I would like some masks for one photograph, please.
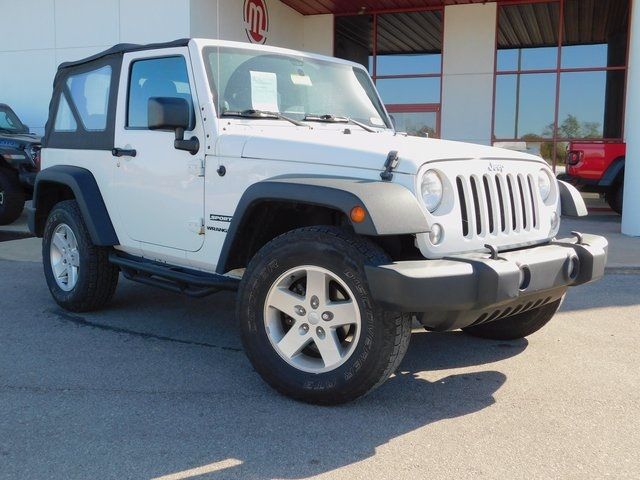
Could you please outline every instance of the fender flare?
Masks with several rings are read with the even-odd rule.
[[[285,201],[331,208],[341,212],[349,219],[352,208],[356,206],[363,206],[367,214],[365,220],[360,223],[351,222],[355,232],[360,235],[379,236],[424,233],[430,229],[427,219],[414,194],[404,186],[394,183],[355,178],[313,175],[300,176],[294,175],[285,175],[257,182],[250,186],[242,196],[233,215],[220,255],[217,271],[224,272],[238,233],[248,212],[259,203],[271,201]]]
[[[578,190],[572,185],[563,181],[559,180],[558,181],[561,205],[561,214],[563,215],[577,217],[587,216],[588,212],[584,200]]]
[[[616,180],[621,173],[624,172],[625,162],[625,158],[626,157],[622,156],[617,158],[612,162],[604,173],[601,179],[598,183],[599,186],[604,187],[609,187],[613,186]]]
[[[97,183],[92,173],[83,167],[59,165],[47,168],[38,173],[35,182],[32,205],[29,211],[29,228],[33,234],[39,237],[43,236],[44,226],[49,211],[44,199],[48,186],[53,185],[62,185],[67,187],[72,191],[80,210],[93,243],[98,246],[108,246],[119,245],[119,241]]]

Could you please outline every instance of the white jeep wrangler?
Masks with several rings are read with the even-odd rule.
[[[462,329],[470,334],[493,339],[517,339],[537,331],[552,318],[569,286],[591,282],[604,274],[607,246],[605,238],[577,233],[571,239],[556,240],[561,214],[586,215],[584,203],[573,188],[556,180],[542,158],[489,147],[411,137],[396,132],[366,70],[356,63],[283,49],[219,41],[193,39],[153,45],[119,45],[87,59],[61,65],[56,76],[30,219],[31,232],[42,238],[45,278],[56,303],[76,313],[101,308],[113,297],[120,271],[129,279],[198,297],[224,290],[237,290],[237,316],[246,353],[261,376],[280,392],[311,403],[334,404],[352,400],[370,391],[393,373],[407,351],[413,318],[432,331]]]

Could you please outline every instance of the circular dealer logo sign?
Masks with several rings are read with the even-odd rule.
[[[269,27],[269,21],[268,12],[265,0],[245,0],[243,11],[245,26],[247,36],[252,43],[264,44],[267,38]]]

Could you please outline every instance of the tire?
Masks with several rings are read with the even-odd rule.
[[[20,217],[24,208],[25,200],[25,195],[17,175],[11,170],[0,167],[0,225],[7,225],[12,223]]]
[[[408,314],[385,311],[374,302],[366,280],[364,264],[379,265],[390,261],[387,255],[373,243],[334,227],[318,226],[298,229],[284,234],[265,245],[253,258],[247,268],[240,286],[237,304],[237,312],[244,349],[253,366],[266,382],[282,394],[308,403],[330,405],[343,403],[356,399],[380,385],[396,370],[408,348],[411,331],[411,320]],[[286,296],[288,316],[270,305],[283,292]],[[325,287],[306,292],[308,278],[322,280]],[[328,301],[342,304],[326,303],[311,293],[328,291]],[[287,333],[298,345],[280,348]],[[334,327],[343,320],[355,323],[342,327]],[[299,342],[309,341],[303,348]],[[298,334],[304,339],[297,343]]]
[[[95,246],[92,242],[77,204],[75,200],[67,200],[57,204],[48,216],[44,231],[42,256],[46,282],[54,299],[62,308],[74,312],[85,312],[99,309],[107,304],[113,296],[118,282],[119,269],[108,261],[109,248]],[[75,265],[75,274],[71,274]],[[58,273],[57,280],[54,270]]]
[[[533,310],[528,311],[487,323],[469,327],[463,329],[464,333],[477,337],[496,340],[514,340],[526,337],[536,332],[546,325],[555,314],[561,305],[562,299],[556,301]]]
[[[605,199],[613,211],[621,215],[623,207],[624,183],[623,179],[614,186],[605,195]]]

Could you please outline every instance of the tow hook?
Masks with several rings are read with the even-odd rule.
[[[498,248],[496,246],[489,244],[485,244],[484,247],[490,251],[490,258],[493,260],[500,260]]]
[[[584,239],[583,234],[577,231],[572,231],[571,233],[573,237],[575,237],[577,241],[577,245],[589,246],[588,244],[584,242]]]

